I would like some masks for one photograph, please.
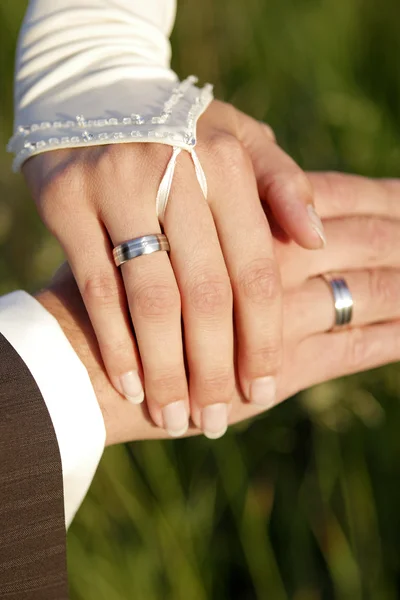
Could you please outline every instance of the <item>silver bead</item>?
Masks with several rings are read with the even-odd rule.
[[[185,143],[191,146],[194,146],[196,142],[196,141],[192,134],[190,133],[185,133],[184,138]]]
[[[93,139],[93,135],[87,131],[85,131],[82,135],[83,140],[87,142],[91,141]]]
[[[133,114],[131,115],[133,123],[138,124],[143,124],[145,123],[145,119],[139,115],[137,114]]]

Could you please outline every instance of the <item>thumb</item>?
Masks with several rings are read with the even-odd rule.
[[[324,247],[326,242],[322,223],[315,209],[313,188],[309,179],[296,162],[275,143],[275,137],[272,130],[268,125],[259,122],[237,110],[238,116],[238,137],[247,150],[252,162],[261,201],[267,205],[279,225],[289,237],[306,249],[319,249]]]

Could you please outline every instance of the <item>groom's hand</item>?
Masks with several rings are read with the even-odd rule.
[[[339,376],[371,368],[400,359],[400,204],[400,183],[396,181],[374,181],[358,177],[335,174],[312,174],[318,210],[323,217],[328,243],[326,250],[319,253],[308,252],[293,244],[275,241],[284,287],[284,334],[283,349],[284,363],[279,379],[278,402],[303,389]],[[153,425],[143,408],[124,401],[111,385],[104,370],[95,336],[77,288],[68,267],[64,267],[46,290],[40,293],[37,298],[57,319],[87,369],[101,407],[107,430],[107,445],[124,441],[166,437],[166,433]],[[352,328],[329,334],[334,319],[333,302],[329,288],[319,275],[334,271],[346,279],[355,303]],[[238,390],[229,419],[231,423],[253,416],[271,407],[258,407],[244,402]],[[201,433],[192,427],[189,433]]]

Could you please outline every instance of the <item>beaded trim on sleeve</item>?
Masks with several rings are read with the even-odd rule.
[[[18,171],[22,163],[32,155],[42,151],[55,149],[59,147],[78,147],[88,145],[135,141],[145,141],[157,139],[174,146],[194,147],[196,143],[195,126],[198,117],[213,98],[212,85],[207,84],[200,90],[188,112],[185,126],[179,131],[168,132],[158,130],[156,125],[167,125],[175,107],[188,91],[197,81],[196,77],[190,76],[172,90],[172,94],[164,104],[161,113],[156,116],[133,114],[119,118],[86,119],[83,114],[76,116],[75,120],[71,120],[35,123],[18,127],[7,146],[7,151],[17,153],[13,162],[13,170]],[[43,132],[43,138],[35,142],[29,140],[29,135],[38,131]],[[78,135],[68,135],[68,130],[78,129],[83,131]],[[52,130],[64,130],[66,135],[52,135]],[[111,132],[97,131],[103,128],[112,128]],[[155,126],[148,131],[147,126]],[[24,138],[23,147],[19,149]]]

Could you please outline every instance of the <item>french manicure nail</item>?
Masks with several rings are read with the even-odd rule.
[[[250,402],[254,404],[266,407],[271,407],[275,404],[276,400],[276,381],[274,377],[270,376],[255,378],[251,383],[250,388]]]
[[[120,378],[121,387],[124,394],[128,401],[134,404],[139,404],[143,402],[144,398],[144,392],[138,372],[136,370],[132,370],[122,375]]]
[[[216,439],[222,436],[226,432],[228,425],[228,406],[224,403],[217,403],[205,407],[202,412],[202,428],[205,436],[211,439]]]
[[[188,414],[184,401],[177,401],[163,407],[162,412],[163,416],[164,426],[169,435],[173,437],[178,437],[183,435],[188,430]]]
[[[322,243],[322,247],[326,247],[326,239],[324,230],[322,222],[313,205],[308,205],[307,208],[311,224],[314,230],[318,235]]]

